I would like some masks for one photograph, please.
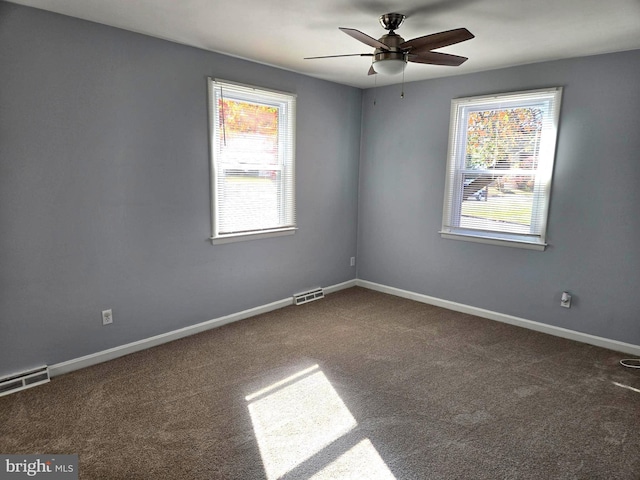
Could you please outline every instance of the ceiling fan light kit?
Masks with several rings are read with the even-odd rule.
[[[391,58],[387,59],[383,59],[375,60],[373,66],[373,74],[379,73],[387,75],[396,75],[400,73],[404,70],[406,64],[406,60],[402,58],[396,59]]]
[[[406,41],[394,31],[403,24],[406,16],[398,13],[387,13],[379,17],[380,25],[390,32],[377,40],[356,29],[342,27],[338,28],[348,35],[369,46],[375,48],[374,53],[369,53],[323,56],[319,57],[307,57],[307,59],[332,58],[346,56],[372,56],[372,64],[368,74],[372,75],[378,73],[389,75],[395,75],[403,72],[407,62],[437,65],[458,66],[465,62],[468,58],[459,56],[431,51],[433,50],[472,39],[474,35],[465,28],[460,28],[419,37]]]

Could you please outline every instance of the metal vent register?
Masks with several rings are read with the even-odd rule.
[[[0,378],[0,396],[2,396],[49,382],[50,380],[48,366],[43,366],[34,369]]]
[[[299,305],[323,298],[324,298],[324,292],[322,288],[318,288],[313,290],[301,293],[295,294],[294,297],[294,301],[295,305]]]

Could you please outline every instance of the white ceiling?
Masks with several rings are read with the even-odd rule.
[[[339,31],[337,27],[352,27],[378,39],[386,32],[377,21],[381,14],[393,12],[406,14],[407,18],[397,33],[406,39],[466,26],[477,38],[438,51],[470,57],[461,67],[453,67],[413,64],[407,65],[405,80],[412,81],[556,59],[635,49],[640,49],[640,0],[328,0],[10,0],[18,3],[133,31],[294,71],[335,82],[366,88],[374,86],[374,78],[367,75],[371,57],[354,57],[314,60],[302,60],[308,56],[359,53],[370,53],[373,49]],[[378,86],[402,82],[402,76],[377,76]]]

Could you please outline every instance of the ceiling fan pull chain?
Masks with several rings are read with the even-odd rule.
[[[404,89],[405,75],[406,63],[403,67],[402,74],[402,81],[401,98],[404,99]]]
[[[374,98],[373,103],[374,107],[376,105],[377,97],[377,75],[374,75]]]

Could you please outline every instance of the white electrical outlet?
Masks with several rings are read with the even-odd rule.
[[[112,324],[113,322],[113,314],[111,309],[107,309],[109,310],[103,310],[102,313],[102,324],[105,325]]]
[[[350,260],[350,265],[351,267],[355,266],[356,258],[357,257],[351,257]]]
[[[571,307],[571,296],[567,291],[563,292],[561,298],[561,302],[560,304],[562,307],[569,308]]]

